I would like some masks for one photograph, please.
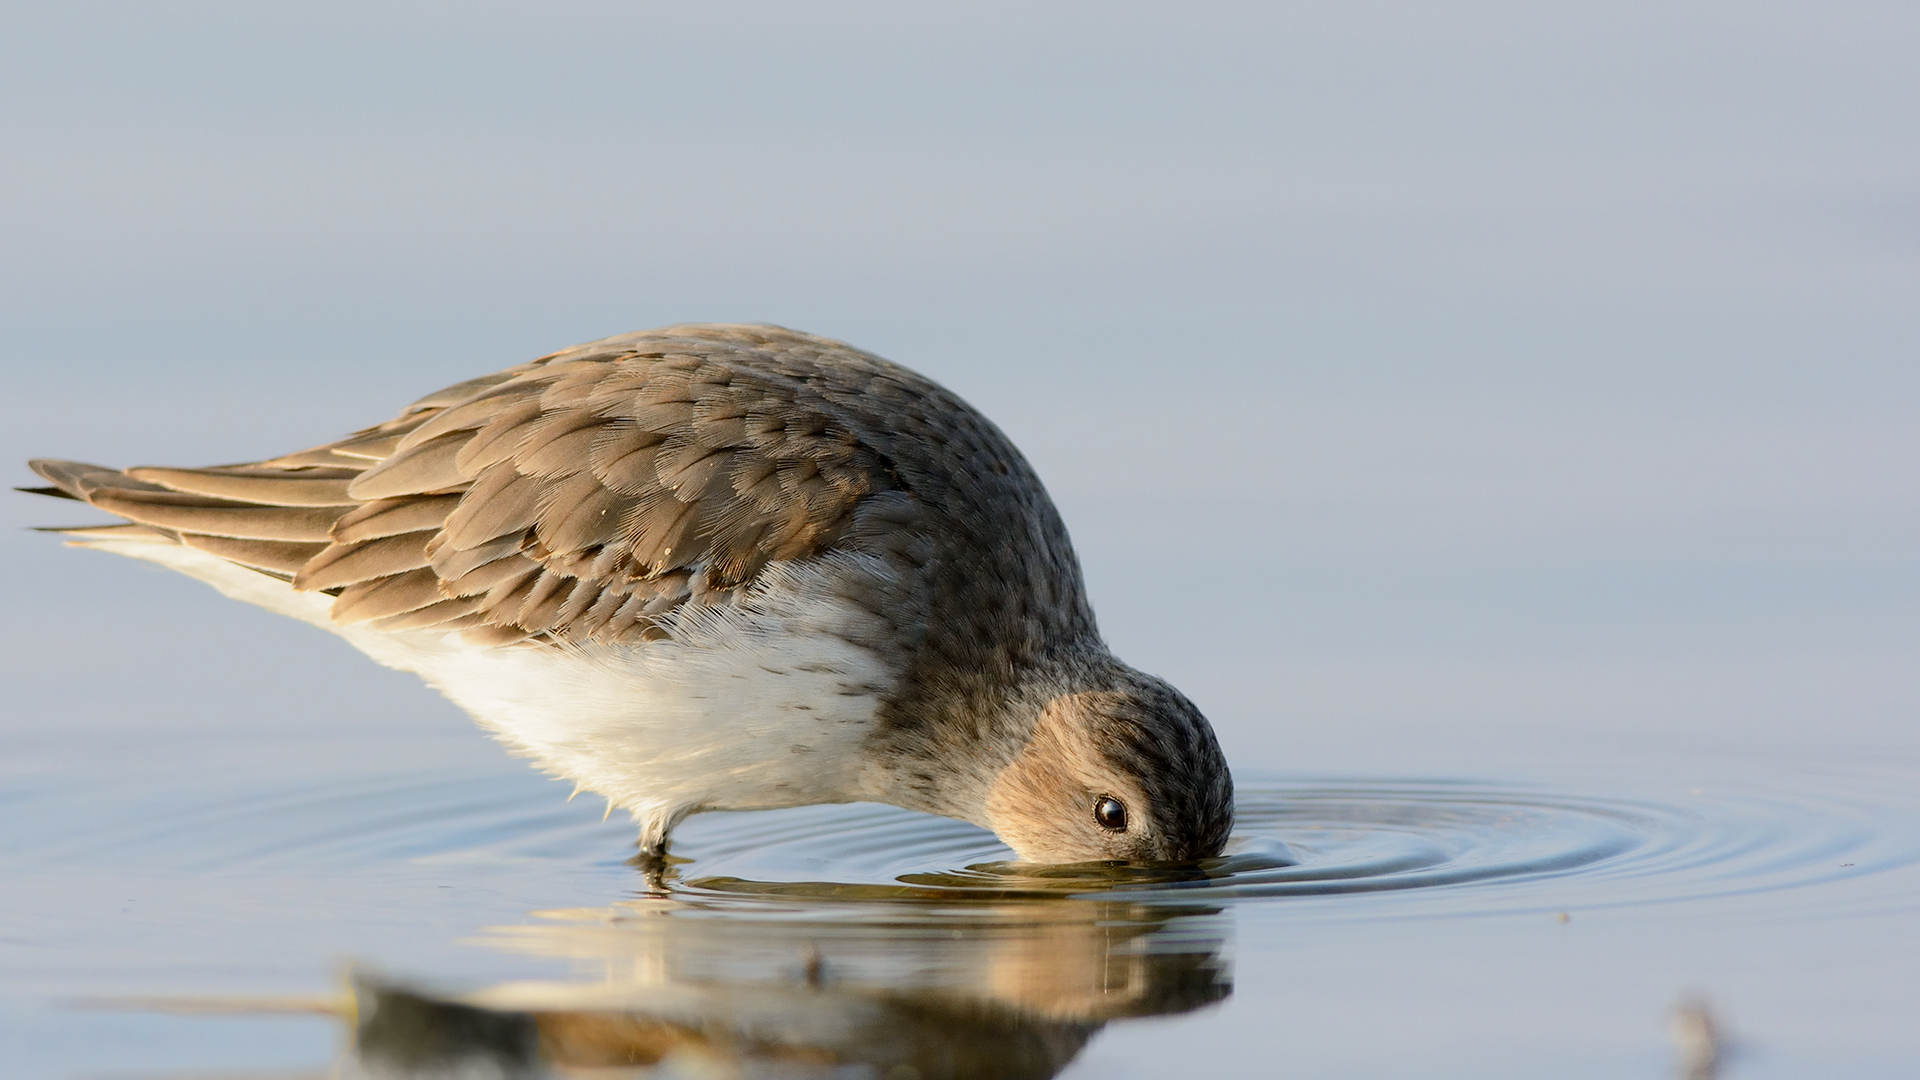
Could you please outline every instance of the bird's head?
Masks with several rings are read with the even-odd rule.
[[[1209,723],[1192,703],[1164,681],[1125,668],[1123,677],[1109,688],[1060,694],[1043,703],[1026,744],[991,784],[985,807],[987,823],[1025,861],[1051,863],[1106,861],[1189,861],[1219,855],[1234,824],[1232,778]]]

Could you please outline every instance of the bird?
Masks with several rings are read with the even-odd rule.
[[[1114,658],[1099,633],[1064,521],[1027,460],[990,420],[932,379],[836,340],[766,324],[686,324],[604,338],[445,388],[335,442],[269,459],[225,466],[116,468],[44,458],[28,464],[48,485],[19,490],[81,500],[123,521],[58,529],[71,544],[151,561],[203,580],[229,596],[330,630],[383,665],[419,674],[513,752],[633,816],[641,858],[664,861],[673,829],[691,813],[871,801],[968,821],[993,831],[1023,863],[1192,862],[1221,854],[1233,826],[1233,778],[1209,721],[1179,690]]]

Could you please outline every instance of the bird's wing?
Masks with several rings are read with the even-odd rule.
[[[902,486],[898,476],[808,376],[816,364],[754,364],[768,344],[664,332],[612,338],[449,388],[413,404],[395,419],[317,448],[261,462],[199,469],[144,467],[121,471],[69,462],[32,463],[54,487],[182,544],[288,580],[295,590],[333,593],[333,620],[389,630],[439,628],[487,642],[642,639],[659,634],[656,618],[687,603],[713,602],[749,584],[770,562],[808,557],[828,549],[848,528],[856,505],[872,494]]]

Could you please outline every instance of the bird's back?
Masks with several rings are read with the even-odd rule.
[[[900,366],[831,340],[771,326],[685,325],[607,338],[447,388],[417,401],[395,418],[321,447],[247,464],[195,469],[144,467],[120,471],[66,462],[34,463],[56,487],[184,545],[289,581],[296,591],[331,594],[331,619],[376,630],[460,630],[468,641],[492,645],[637,641],[664,634],[660,618],[683,607],[731,603],[773,566],[843,550],[874,554],[900,570],[901,580],[857,601],[885,616],[894,649],[932,647],[940,663],[999,666],[1093,632],[1077,565],[1058,516],[1026,461],[992,423],[942,387]]]

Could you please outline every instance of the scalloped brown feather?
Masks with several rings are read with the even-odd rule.
[[[347,622],[379,620],[383,628],[484,627],[491,641],[645,638],[658,617],[688,602],[726,602],[776,561],[809,558],[837,545],[874,494],[896,491],[923,512],[945,510],[943,527],[974,526],[973,545],[992,547],[1013,530],[973,512],[989,502],[968,489],[1015,471],[1046,501],[1011,447],[971,409],[920,376],[831,340],[765,326],[682,326],[606,339],[453,386],[422,398],[393,419],[322,446],[254,463],[198,469],[144,467],[123,472],[75,463],[39,462],[34,467],[59,489],[199,549],[292,581],[298,589],[335,593],[334,618]],[[953,465],[905,479],[889,460],[888,448],[902,442],[940,446]],[[925,550],[926,522],[889,510],[896,533],[874,546]],[[1037,565],[995,571],[1077,575],[1062,532]],[[1036,501],[1030,495],[1001,514],[1009,526]]]

